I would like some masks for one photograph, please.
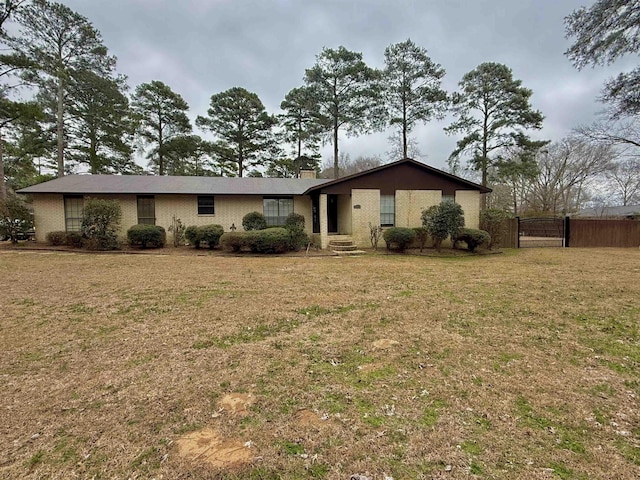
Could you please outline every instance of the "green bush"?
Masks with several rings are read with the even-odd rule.
[[[383,237],[386,243],[387,249],[388,251],[393,247],[399,251],[404,251],[411,243],[415,239],[416,235],[415,231],[411,228],[394,227],[384,230]]]
[[[289,249],[293,251],[297,251],[306,246],[309,242],[309,238],[304,230],[305,226],[305,220],[304,216],[296,213],[290,213],[287,217],[284,227],[289,231]]]
[[[47,243],[53,246],[67,245],[67,238],[68,233],[65,231],[51,231],[46,234],[46,239]]]
[[[78,232],[66,232],[66,245],[76,248],[81,248],[83,245],[83,240],[82,235]]]
[[[260,230],[266,229],[267,227],[266,219],[262,213],[254,211],[247,214],[243,217],[242,222],[243,227],[245,231]]]
[[[17,243],[19,239],[23,239],[27,237],[28,232],[33,228],[32,216],[30,211],[21,199],[16,196],[11,195],[4,200],[0,200],[0,237],[9,239],[13,243]]]
[[[215,224],[209,224],[211,225],[197,226],[190,226],[185,229],[184,235],[187,240],[197,249],[201,247],[201,243],[206,242],[210,250],[218,246],[224,231],[223,226]]]
[[[200,242],[207,242],[209,249],[213,249],[218,246],[220,239],[224,232],[223,226],[215,224],[211,224],[198,227],[198,238]]]
[[[459,232],[453,239],[455,248],[457,243],[462,242],[466,242],[468,251],[474,252],[477,247],[483,244],[487,244],[488,245],[491,240],[489,233],[483,230],[463,228]]]
[[[242,232],[228,232],[221,236],[221,243],[224,249],[236,252],[244,250],[248,250],[255,253],[283,253],[290,249],[290,235],[287,229],[280,227],[267,228],[267,229]]]
[[[454,238],[458,233],[460,229],[464,227],[464,213],[460,205],[451,201],[446,201],[431,207],[423,211],[421,216],[423,227],[431,237],[435,248],[439,251],[442,243],[447,237]]]
[[[200,241],[198,233],[198,227],[196,226],[190,226],[185,229],[184,235],[188,242],[193,245],[196,249],[200,248]]]
[[[247,232],[249,235],[249,246],[252,252],[259,253],[282,253],[290,249],[290,237],[289,232],[287,229],[280,227],[272,227],[262,230]]]
[[[166,240],[166,233],[164,228],[156,225],[138,224],[138,225],[131,226],[127,232],[127,236],[130,246],[139,246],[142,248],[157,248],[164,247]]]
[[[90,198],[86,200],[83,211],[83,215],[81,229],[82,235],[85,239],[84,245],[89,249],[94,250],[111,250],[119,248],[119,243],[117,234],[120,228],[121,210],[119,203],[115,200],[110,200]]]
[[[420,252],[422,252],[429,238],[429,234],[428,233],[425,229],[424,227],[417,227],[413,228],[414,232],[415,232],[415,239],[417,240],[420,250]]]
[[[495,209],[488,209],[480,212],[480,228],[485,231],[490,235],[491,239],[488,245],[489,249],[496,245],[501,245],[506,233],[506,221],[513,217],[510,213],[503,210]]]
[[[234,252],[239,252],[246,246],[246,242],[244,236],[246,232],[226,232],[221,236],[220,240],[220,244],[224,250],[228,250]]]

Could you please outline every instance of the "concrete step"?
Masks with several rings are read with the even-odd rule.
[[[358,249],[357,245],[353,244],[354,243],[346,244],[338,244],[338,245],[329,243],[329,248],[336,251],[353,251]]]
[[[354,241],[350,240],[330,240],[329,243],[329,245],[338,246],[345,246],[352,245]]]
[[[346,250],[348,251],[340,250],[332,250],[332,253],[339,256],[355,256],[362,255],[366,254],[366,252],[361,250]]]

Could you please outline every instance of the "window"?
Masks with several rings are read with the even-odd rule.
[[[198,215],[212,215],[215,213],[214,204],[214,196],[197,196],[198,210]]]
[[[380,195],[380,226],[394,226],[395,222],[395,195]]]
[[[455,195],[445,195],[443,194],[441,198],[441,201],[444,202],[455,202]]]
[[[263,200],[263,213],[266,220],[267,226],[284,226],[288,215],[293,212],[293,197],[265,197]]]
[[[138,224],[146,224],[155,225],[155,200],[154,196],[137,196],[137,204]]]
[[[81,230],[83,212],[84,200],[83,196],[65,196],[64,199],[65,221],[65,229],[69,232],[76,232]]]

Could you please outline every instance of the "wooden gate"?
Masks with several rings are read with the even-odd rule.
[[[567,222],[564,218],[558,217],[539,217],[535,218],[530,218],[518,219],[518,248],[537,247],[564,247],[567,234]]]

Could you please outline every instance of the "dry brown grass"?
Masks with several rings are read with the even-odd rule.
[[[374,478],[494,478],[631,479],[640,477],[640,330],[640,253],[636,250],[531,249],[490,256],[447,258],[376,255],[354,258],[233,258],[214,256],[109,255],[0,251],[1,306],[0,371],[0,478],[316,478],[341,479],[357,473]],[[222,467],[179,454],[178,441],[199,429],[226,446],[250,448],[250,461]],[[220,402],[228,393],[250,393],[248,414],[234,414]]]

